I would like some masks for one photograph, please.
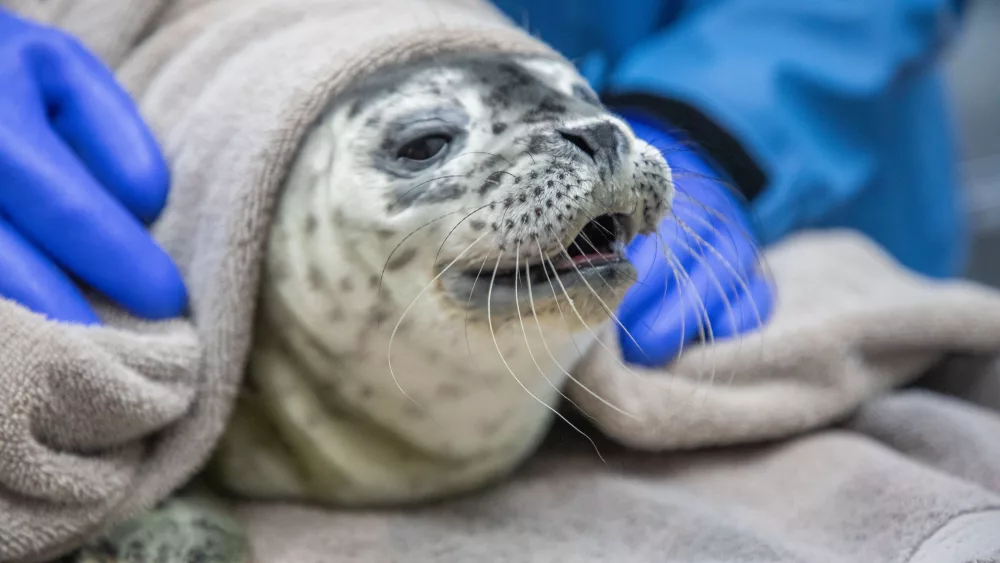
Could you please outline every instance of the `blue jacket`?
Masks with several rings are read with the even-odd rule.
[[[496,4],[517,22],[573,60],[613,109],[645,111],[685,131],[748,201],[765,245],[795,230],[808,227],[851,227],[866,233],[911,268],[933,276],[956,275],[965,266],[966,240],[950,115],[936,58],[958,29],[963,1],[943,0],[495,0]]]

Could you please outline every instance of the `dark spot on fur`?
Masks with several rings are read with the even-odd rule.
[[[336,306],[328,312],[327,316],[330,321],[337,322],[343,320],[344,316],[344,311],[338,306]]]
[[[278,258],[273,261],[269,270],[270,277],[276,282],[279,283],[283,282],[288,279],[289,273],[287,262],[282,258]]]
[[[543,188],[539,186],[536,186],[533,190],[533,194],[536,196],[541,196],[543,192]]]
[[[435,393],[439,398],[446,399],[457,399],[462,397],[467,394],[467,389],[463,386],[456,383],[443,383],[436,388]]]
[[[414,419],[420,419],[424,418],[424,413],[420,406],[409,401],[403,408],[403,413],[408,417]]]
[[[485,195],[494,189],[500,186],[502,181],[503,176],[503,172],[492,172],[487,178],[479,189],[479,195]]]
[[[358,98],[352,102],[348,112],[348,118],[356,118],[361,111],[365,104],[364,103],[365,100]]]
[[[369,288],[370,288],[374,289],[379,287],[380,281],[380,276],[375,275],[371,275],[369,278],[368,282]]]
[[[498,419],[493,421],[485,421],[479,425],[479,431],[483,437],[493,437],[501,427],[504,421],[503,417]]]
[[[441,180],[437,182],[420,183],[416,185],[403,188],[397,197],[396,202],[390,204],[390,210],[404,209],[416,204],[425,204],[438,203],[457,199],[465,194],[465,187],[461,184],[448,180]]]
[[[479,166],[478,169],[482,172],[489,170],[494,170],[501,167],[509,162],[503,157],[499,155],[490,155],[489,157],[485,158]]]
[[[384,305],[381,303],[374,306],[370,312],[370,318],[371,324],[377,327],[389,319],[389,312],[385,310]]]
[[[538,134],[532,135],[528,141],[526,149],[529,154],[540,154],[545,152],[549,143],[547,138],[543,135]],[[531,178],[536,179],[537,177],[537,173],[533,172]]]
[[[508,127],[507,123],[500,122],[496,122],[492,124],[492,131],[494,135],[498,135],[503,133]]]
[[[483,221],[474,219],[469,221],[469,224],[472,229],[478,231],[483,231],[486,227],[486,223]]]
[[[574,84],[572,88],[572,92],[574,96],[583,101],[595,105],[602,105],[599,99],[591,89],[581,84]]]
[[[395,230],[387,228],[376,228],[376,233],[379,238],[384,240],[392,237],[396,234]]]
[[[406,266],[416,255],[417,251],[413,248],[407,248],[398,253],[392,258],[388,262],[386,266],[387,270],[394,271]]]
[[[315,291],[321,290],[325,287],[326,281],[321,271],[314,265],[309,265],[307,272],[307,281],[311,289]]]
[[[362,399],[370,399],[374,394],[374,390],[371,386],[367,385],[363,385],[360,390],[360,395]]]

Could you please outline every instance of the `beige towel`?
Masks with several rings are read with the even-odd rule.
[[[175,2],[147,0],[0,0],[0,4],[58,25],[75,34],[113,64],[163,144],[172,168],[173,184],[167,211],[154,228],[157,238],[178,263],[189,286],[193,312],[191,321],[146,325],[113,315],[105,329],[53,325],[9,302],[0,302],[0,455],[0,562],[42,558],[65,551],[105,522],[122,517],[162,499],[199,469],[223,428],[246,362],[264,236],[284,173],[301,137],[331,96],[362,74],[382,65],[445,52],[509,51],[548,52],[545,46],[511,26],[487,3],[476,0],[186,0]]]
[[[938,394],[914,389],[871,401],[842,428],[815,433],[775,444],[679,454],[643,454],[604,442],[598,443],[608,465],[601,464],[588,443],[571,432],[557,429],[540,451],[512,480],[492,490],[437,506],[406,512],[339,513],[298,506],[245,503],[236,511],[250,535],[257,563],[445,563],[534,561],[552,563],[1000,563],[1000,416]],[[964,374],[1000,381],[1000,371]]]
[[[303,133],[331,94],[363,73],[388,62],[455,50],[546,50],[478,0],[0,0],[3,4],[75,32],[115,67],[163,143],[175,175],[171,201],[154,233],[179,264],[190,287],[194,314],[188,321],[142,324],[109,309],[106,329],[53,325],[11,303],[0,302],[0,537],[0,561],[37,561],[63,553],[103,526],[163,499],[200,468],[223,427],[246,360],[263,238],[284,172]],[[426,512],[371,515],[249,505],[241,509],[263,561],[328,561],[333,553],[354,561],[526,560],[536,548],[542,561],[652,561],[674,556],[689,560],[779,560],[834,561],[839,549],[856,549],[859,561],[894,561],[894,550],[916,547],[934,528],[954,519],[962,531],[990,526],[978,520],[968,525],[954,517],[996,506],[996,499],[974,480],[989,469],[951,478],[853,435],[820,435],[769,448],[667,458],[620,452],[604,467],[587,450],[543,452],[510,486]],[[779,312],[762,335],[691,351],[669,370],[626,372],[604,348],[595,347],[579,371],[584,383],[637,417],[631,420],[604,408],[578,389],[570,390],[606,433],[625,445],[654,450],[733,444],[793,435],[839,420],[880,392],[914,378],[950,353],[1000,351],[1000,296],[970,285],[934,283],[905,274],[860,238],[841,234],[804,236],[773,250],[767,258],[780,292]],[[872,422],[894,435],[891,413]],[[714,363],[715,385],[706,383]]]

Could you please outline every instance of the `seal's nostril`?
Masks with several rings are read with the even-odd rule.
[[[559,133],[565,140],[574,145],[586,154],[592,159],[595,159],[596,149],[589,143],[585,137],[570,131],[559,130]]]
[[[622,141],[621,134],[613,123],[599,122],[587,126],[571,129],[559,129],[559,134],[566,140],[580,149],[592,159],[596,159],[596,155],[602,151],[607,151],[610,155],[618,152]]]

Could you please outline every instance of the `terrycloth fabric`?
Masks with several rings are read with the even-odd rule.
[[[367,70],[401,59],[454,50],[546,50],[476,0],[181,0],[170,2],[124,0],[0,1],[73,31],[113,64],[163,142],[175,176],[171,201],[154,234],[178,262],[191,289],[193,315],[186,321],[146,324],[108,309],[105,329],[53,325],[11,303],[0,302],[0,533],[0,561],[38,561],[63,553],[104,524],[127,516],[167,496],[201,466],[226,422],[250,344],[258,271],[268,220],[290,158],[307,127],[333,93]],[[259,561],[458,561],[479,560],[652,561],[670,557],[698,561],[905,561],[913,553],[950,563],[919,546],[936,528],[978,550],[975,540],[997,530],[994,461],[985,445],[998,431],[994,414],[927,396],[897,394],[868,404],[847,431],[812,434],[773,446],[669,456],[630,453],[605,443],[606,467],[588,449],[550,444],[507,486],[435,508],[392,513],[337,512],[247,504],[238,510],[253,537]],[[863,402],[922,373],[951,353],[984,355],[1000,349],[1000,296],[972,285],[932,283],[900,271],[872,246],[848,234],[813,235],[793,239],[766,256],[781,299],[772,322],[761,335],[693,350],[667,370],[627,372],[602,347],[594,347],[578,371],[582,382],[637,418],[625,418],[572,387],[573,398],[620,444],[653,450],[736,444],[802,434],[846,417]],[[914,427],[909,418],[940,421],[935,425]],[[933,540],[930,548],[948,550],[948,540]],[[715,364],[715,385],[704,381]]]
[[[527,561],[579,563],[719,563],[997,563],[1000,559],[1000,416],[929,391],[911,390],[873,400],[842,427],[774,444],[691,453],[645,454],[600,441],[598,445],[608,465],[600,463],[588,442],[566,430],[556,431],[547,444],[513,479],[497,488],[439,506],[404,512],[339,513],[292,505],[241,504],[236,510],[251,538],[256,561],[271,563],[389,563],[445,563]],[[999,371],[963,374],[1000,381]]]
[[[69,30],[112,64],[165,147],[174,180],[167,210],[154,229],[158,239],[178,263],[189,287],[193,314],[189,321],[146,325],[112,314],[105,329],[53,325],[9,302],[0,302],[0,529],[0,561],[35,560],[66,551],[107,521],[120,518],[162,499],[200,468],[223,428],[246,362],[254,313],[259,265],[270,215],[287,167],[304,133],[332,95],[363,74],[390,63],[447,52],[505,51],[550,52],[543,44],[516,29],[486,2],[467,0],[185,0],[175,2],[146,0],[0,0],[0,4]]]

